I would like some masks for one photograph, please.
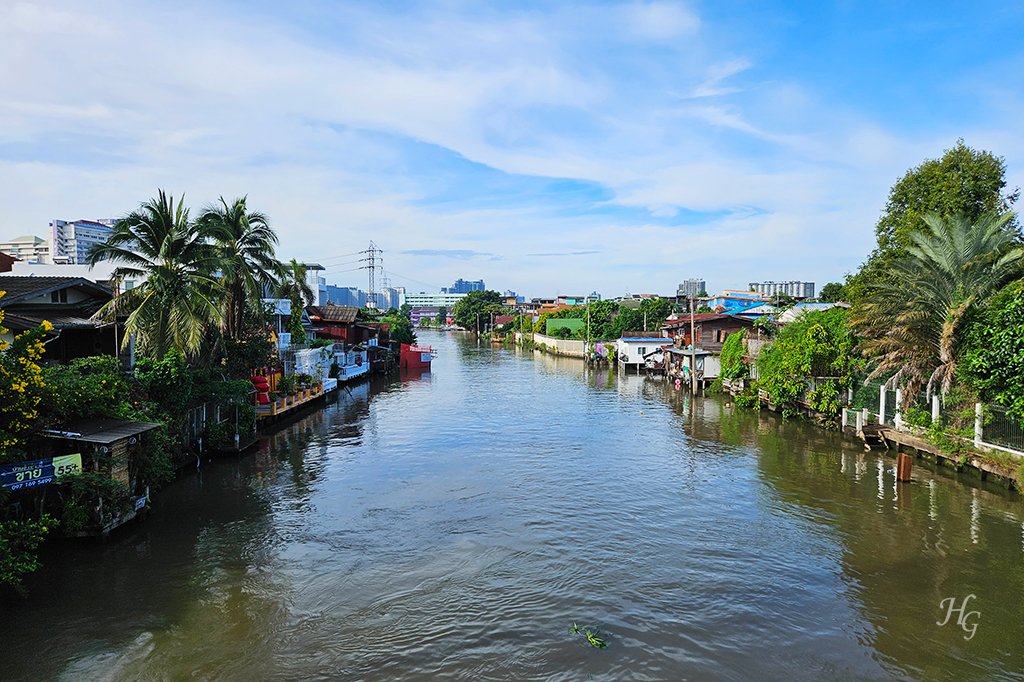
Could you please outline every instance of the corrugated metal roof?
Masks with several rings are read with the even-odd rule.
[[[72,422],[64,425],[57,429],[44,432],[47,436],[57,438],[104,445],[108,445],[123,439],[132,437],[160,427],[160,423],[124,420],[90,419]]]
[[[361,309],[360,308],[352,306],[332,306],[312,306],[307,309],[311,316],[325,322],[355,322]]]

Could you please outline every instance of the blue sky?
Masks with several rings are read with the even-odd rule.
[[[714,291],[766,279],[837,280],[861,262],[873,246],[873,228],[892,183],[908,169],[954,145],[957,139],[1006,157],[1010,186],[1024,185],[1024,138],[1018,125],[1024,97],[1024,3],[1016,2],[545,2],[163,2],[99,0],[92,2],[0,2],[0,237],[43,233],[50,219],[117,217],[164,187],[197,208],[219,196],[249,195],[250,205],[269,214],[281,236],[280,256],[329,264],[329,283],[365,287],[365,274],[340,264],[371,240],[381,247],[392,282],[417,292],[447,285],[460,276],[531,296],[598,291],[607,297],[640,292],[671,293],[683,278],[702,277]]]

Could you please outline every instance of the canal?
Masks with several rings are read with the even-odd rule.
[[[0,679],[11,680],[738,680],[1021,680],[1024,669],[1024,508],[1016,494],[917,465],[912,483],[896,484],[893,460],[812,426],[733,407],[720,397],[693,400],[655,380],[586,368],[578,361],[484,346],[463,335],[423,333],[420,340],[440,349],[431,373],[347,388],[322,409],[282,428],[245,456],[204,462],[156,496],[153,516],[106,541],[46,547],[44,567],[27,582],[31,599],[2,606]],[[598,628],[610,646],[599,650],[568,629],[575,623]],[[938,625],[968,597],[967,618]]]

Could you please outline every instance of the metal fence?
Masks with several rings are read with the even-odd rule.
[[[1024,431],[1020,418],[1012,414],[1004,407],[993,405],[989,405],[984,408],[985,415],[982,428],[982,442],[1013,450],[1024,452]]]

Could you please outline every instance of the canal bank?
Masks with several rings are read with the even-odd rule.
[[[212,461],[162,492],[149,522],[109,542],[44,556],[45,566],[31,578],[32,601],[5,605],[0,642],[11,655],[1,674],[6,679],[430,680],[437,679],[793,679],[797,680],[1012,679],[1024,666],[1019,605],[1022,519],[1017,494],[984,485],[964,485],[918,466],[911,484],[896,484],[891,459],[809,425],[666,389],[665,383],[586,366],[578,360],[493,347],[468,337],[428,332],[421,339],[439,350],[431,372],[360,385],[262,441],[254,454]],[[969,595],[982,617],[971,641],[955,622],[942,627],[941,599]],[[601,628],[611,646],[598,651],[567,631],[573,622]]]

